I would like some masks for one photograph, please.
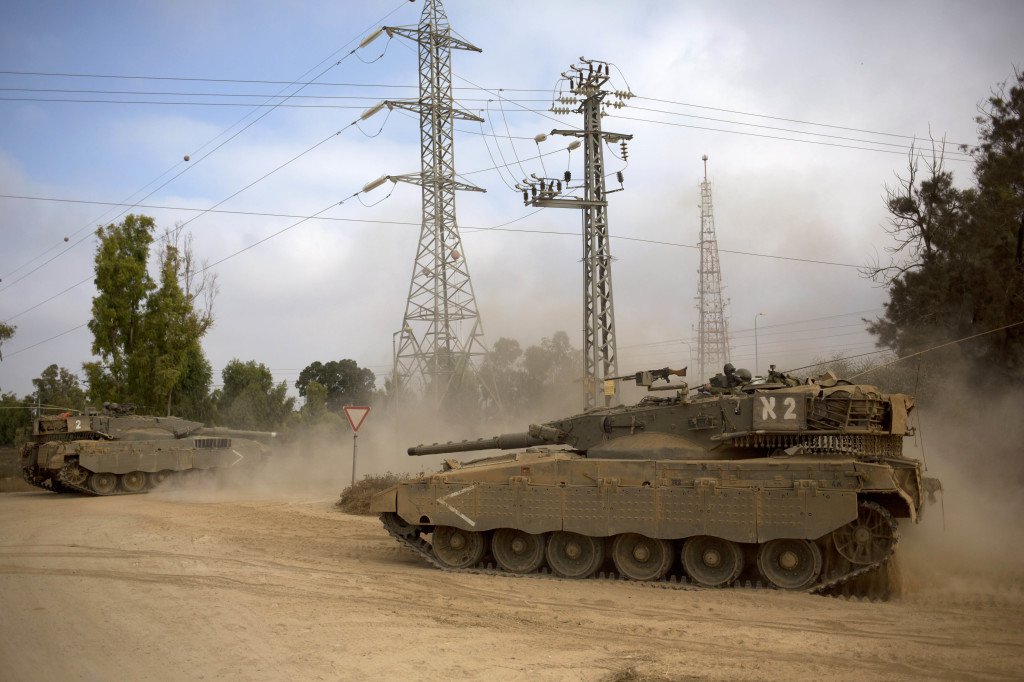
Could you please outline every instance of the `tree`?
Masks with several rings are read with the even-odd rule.
[[[328,410],[338,413],[346,403],[364,405],[369,403],[373,395],[376,378],[371,370],[359,367],[355,360],[344,359],[339,361],[330,361],[326,363],[315,361],[302,370],[295,384],[301,396],[306,397],[309,383],[316,382],[326,389],[326,403]]]
[[[95,259],[95,283],[98,293],[92,303],[92,317],[88,324],[93,336],[92,353],[100,356],[100,362],[85,363],[84,368],[87,374],[91,397],[96,401],[132,402],[135,398],[130,381],[133,361],[141,330],[146,298],[155,285],[147,269],[147,262],[155,224],[152,218],[130,214],[119,224],[97,229],[98,244]]]
[[[3,358],[2,353],[2,348],[3,342],[9,340],[14,334],[16,330],[15,326],[0,322],[0,362]]]
[[[6,393],[0,392],[0,445],[17,445],[26,440],[31,431],[32,413],[29,400],[19,400],[14,393]]]
[[[509,414],[531,416],[558,411],[569,411],[578,406],[581,393],[578,382],[582,373],[582,356],[579,350],[574,348],[565,332],[561,331],[543,339],[540,344],[522,350],[518,341],[506,338],[499,338],[480,366],[483,380],[490,381],[496,387],[503,407]]]
[[[500,398],[501,404],[510,412],[517,412],[522,405],[525,376],[519,364],[523,355],[523,351],[518,341],[505,337],[500,337],[493,345],[492,350],[485,355],[481,364],[480,372],[482,380],[494,388]]]
[[[926,177],[918,179],[920,157],[912,152],[908,173],[896,188],[888,191],[887,206],[892,219],[888,230],[896,244],[889,251],[898,259],[888,266],[871,268],[867,273],[890,289],[885,314],[869,324],[869,331],[878,337],[878,344],[904,355],[957,339],[983,334],[952,349],[927,356],[926,363],[937,369],[960,357],[975,377],[984,376],[994,380],[1024,382],[1024,325],[1020,325],[1024,308],[1024,74],[1018,73],[1011,88],[1003,87],[988,100],[984,115],[978,117],[980,145],[972,150],[975,161],[975,186],[961,190],[954,186],[952,173],[942,167],[942,146],[934,146],[931,161],[926,163]]]
[[[316,422],[323,418],[327,413],[327,390],[323,385],[316,381],[309,381],[305,387],[305,402],[300,411],[304,421],[312,423]]]
[[[273,430],[282,426],[292,413],[295,400],[287,396],[287,384],[283,381],[275,385],[269,368],[255,361],[244,362],[233,358],[222,371],[223,387],[214,396],[217,423],[239,429]]]
[[[214,413],[214,407],[210,390],[213,374],[212,367],[204,355],[199,343],[191,344],[186,352],[182,373],[174,389],[174,413],[182,418],[206,422],[211,421]]]
[[[72,410],[82,410],[85,406],[85,394],[76,375],[68,370],[55,364],[51,364],[43,371],[39,377],[32,380],[36,390],[34,401],[45,407],[54,407]]]
[[[175,394],[181,395],[187,410],[196,416],[210,408],[203,398],[208,393],[211,371],[203,356],[200,341],[213,324],[212,303],[216,290],[214,278],[201,278],[192,253],[190,236],[184,236],[180,227],[165,231],[160,240],[158,257],[159,283],[149,274],[148,265],[155,227],[154,219],[144,216],[128,215],[122,223],[97,229],[99,241],[95,259],[97,296],[93,299],[92,318],[88,324],[94,338],[92,350],[101,360],[84,364],[92,401],[133,402],[150,409],[171,412]]]

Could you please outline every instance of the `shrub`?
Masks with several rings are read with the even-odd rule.
[[[370,508],[370,500],[373,495],[408,479],[409,475],[387,472],[383,474],[368,475],[343,490],[338,501],[335,506],[348,514],[371,515]]]

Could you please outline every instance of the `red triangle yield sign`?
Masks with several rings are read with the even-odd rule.
[[[367,406],[345,406],[343,409],[350,425],[355,433],[357,432],[371,409]]]

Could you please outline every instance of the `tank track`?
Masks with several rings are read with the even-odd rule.
[[[32,467],[22,468],[22,476],[25,481],[33,486],[49,492],[64,493],[79,493],[93,497],[127,495],[136,495],[145,494],[164,483],[146,487],[143,491],[127,491],[120,489],[120,486],[108,493],[98,493],[82,483],[76,483],[74,474],[78,466],[76,461],[69,461],[54,475],[39,479]]]
[[[118,485],[113,492],[105,493],[99,493],[83,485],[72,482],[72,473],[79,468],[76,461],[69,461],[64,464],[57,474],[57,478],[60,484],[66,488],[71,492],[77,492],[93,496],[106,496],[129,495],[144,494],[153,488],[148,487],[142,491],[132,492],[121,490]]]
[[[831,563],[830,570],[823,569],[819,582],[798,592],[836,597],[866,598],[872,601],[887,601],[891,595],[885,570],[893,555],[899,536],[893,519],[885,510],[881,510],[893,529],[894,539],[886,555],[873,563],[857,566],[841,558],[833,548],[829,552]],[[489,562],[482,562],[473,567],[461,568],[450,567],[438,561],[419,527],[405,525],[392,517],[393,513],[386,512],[379,515],[383,526],[393,538],[434,567],[447,572],[467,574],[500,576],[507,578],[520,578],[562,580],[575,580],[556,575],[544,567],[538,572],[523,574],[510,573]],[[682,590],[714,590],[723,588],[710,588],[690,582],[685,576],[671,574],[657,581],[630,581],[649,587]],[[733,582],[731,589],[754,589],[777,590],[774,586],[748,580]],[[585,579],[616,582],[630,579],[612,573],[599,572]]]

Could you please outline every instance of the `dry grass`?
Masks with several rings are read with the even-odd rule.
[[[370,499],[375,494],[408,479],[407,475],[388,472],[380,475],[368,475],[343,490],[336,506],[347,513],[362,515],[371,515],[370,508]]]

